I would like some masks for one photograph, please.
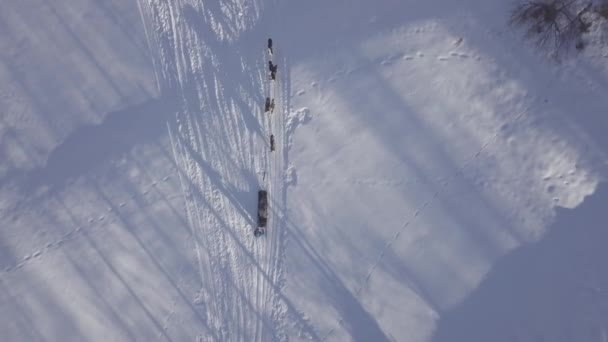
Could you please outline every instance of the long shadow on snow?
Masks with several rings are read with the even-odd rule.
[[[608,258],[608,250],[605,246],[608,236],[605,224],[608,220],[605,208],[608,201],[608,186],[604,183],[576,209],[559,209],[556,217],[547,234],[538,242],[515,250],[498,261],[476,290],[463,303],[443,314],[433,338],[433,342],[454,341],[462,342],[513,341],[534,336],[540,340],[557,340],[563,338],[574,341],[600,340],[608,310],[608,298],[602,291],[608,284],[608,275],[605,271],[605,262]]]
[[[62,252],[79,276],[80,280],[86,283],[89,290],[93,292],[93,296],[85,296],[87,301],[101,301],[102,306],[96,306],[96,309],[103,312],[105,316],[109,317],[114,324],[118,325],[119,331],[125,334],[131,339],[135,339],[135,336],[126,323],[125,320],[117,310],[119,308],[113,307],[108,301],[107,294],[103,291],[111,291],[111,286],[107,286],[104,281],[104,277],[99,275],[97,267],[89,267],[86,263],[91,261],[84,256],[77,245],[75,248],[60,248],[58,252]],[[82,226],[74,215],[71,209],[67,207],[63,201],[59,200],[57,202],[68,216],[69,223],[60,222],[53,217],[49,218],[51,226],[56,226],[65,225],[73,227]],[[81,234],[88,233],[83,230]]]
[[[222,100],[231,100],[235,102],[243,116],[242,121],[248,129],[262,135],[262,128],[258,120],[242,99],[242,95],[250,96],[258,101],[261,109],[263,98],[261,90],[262,85],[257,83],[256,79],[250,76],[266,65],[262,62],[257,70],[244,70],[243,66],[247,61],[243,52],[237,49],[237,46],[225,41],[217,40],[215,33],[207,22],[200,19],[206,16],[187,3],[182,10],[186,22],[196,33],[200,41],[204,45],[203,49],[205,56],[215,58],[220,67],[206,59],[202,61],[205,74],[187,75],[190,86],[186,86],[183,91],[188,93],[185,97],[186,102],[194,98],[196,102],[200,98],[192,85],[201,82],[205,89],[205,95],[204,112],[208,115],[221,115],[225,109],[220,106]],[[215,78],[222,79],[222,94],[210,93],[215,86]],[[241,74],[237,78],[229,76],[240,70]],[[263,51],[264,42],[260,41],[260,51]],[[186,69],[191,70],[192,66],[187,64]],[[222,97],[216,98],[216,94]],[[185,63],[190,63],[186,59]]]
[[[486,201],[486,195],[478,191],[475,186],[466,175],[461,175],[462,166],[457,164],[440,148],[436,148],[431,150],[433,155],[438,156],[438,164],[442,170],[452,170],[447,172],[450,178],[457,179],[460,184],[463,180],[466,184],[466,187],[472,189],[475,194],[474,198],[478,204],[482,205],[484,211],[493,223],[498,223],[499,226],[509,228],[510,226],[509,219],[504,212],[492,205],[490,201]],[[460,222],[468,228],[468,235],[481,246],[487,246],[484,251],[490,259],[495,259],[500,253],[489,246],[495,244],[486,230],[484,223],[479,221],[472,213],[459,213],[456,209],[452,214]],[[380,93],[385,94],[383,98],[379,103],[383,104],[387,102],[393,104],[393,107],[408,108],[399,96],[390,87],[386,86],[381,89]],[[406,153],[402,150],[398,149],[399,145],[387,140],[386,144],[387,148],[392,149],[396,155],[401,156],[404,161],[411,165],[412,158],[403,157]],[[416,167],[417,173],[424,180],[423,182],[436,188],[441,187],[432,179],[428,179],[423,171],[425,167]],[[436,302],[432,293],[424,293],[423,297],[431,303],[436,303],[431,305],[437,309],[444,307]],[[383,110],[378,108],[378,105],[369,104],[369,112],[383,114]],[[425,128],[423,123],[417,122],[419,127],[418,131],[429,131],[428,127]],[[518,236],[517,232],[509,230],[509,233],[516,239],[521,241],[521,237]],[[449,200],[445,200],[443,205],[449,208],[454,204]],[[383,139],[384,129],[377,131],[379,137]],[[378,83],[383,84],[385,83],[378,77]],[[387,136],[399,136],[395,130],[394,134]],[[392,275],[397,276],[400,271],[396,271]],[[440,203],[440,198],[435,200]],[[379,117],[377,120],[382,121]],[[397,128],[389,127],[393,129]]]
[[[33,333],[38,336],[40,341],[53,341],[86,340],[87,334],[83,326],[79,323],[80,315],[73,310],[67,310],[65,300],[57,292],[57,288],[50,287],[47,283],[49,274],[45,272],[45,277],[39,272],[22,272],[10,279],[0,281],[3,296],[8,295],[10,299],[3,302],[3,306],[12,304],[7,314],[8,319],[3,320],[3,324],[14,323],[13,318],[20,318],[24,320],[23,325],[28,327],[23,332]],[[21,298],[26,295],[28,300]],[[3,329],[3,334],[8,330]],[[22,332],[18,332],[20,337]]]
[[[5,233],[8,235],[11,229],[7,229],[7,227],[13,228],[10,226],[12,225],[8,225],[3,227],[0,231],[0,269],[4,269],[7,267],[12,267],[20,261],[20,257],[16,256],[12,246],[9,242],[10,240],[5,237]],[[0,223],[12,220],[9,210],[7,213],[4,217],[0,218]],[[0,214],[4,214],[1,210]]]
[[[228,234],[242,252],[248,261],[252,263],[263,278],[284,301],[290,306],[288,300],[282,296],[278,287],[263,269],[251,250],[247,249],[242,239],[242,235],[237,234],[238,232],[234,231],[234,227],[230,226],[208,201],[206,201],[203,194],[199,192],[197,196],[206,209],[210,212],[217,221],[220,229]],[[255,306],[247,296],[243,293],[243,289],[237,285],[236,275],[231,273],[220,274],[223,283],[227,282],[233,286],[239,297],[257,317],[267,329],[277,335],[277,327],[273,326],[272,321],[263,315],[264,313],[258,312]],[[219,274],[212,274],[206,276],[212,279]],[[246,335],[248,331],[241,331],[242,334]],[[222,312],[223,316],[229,312]],[[215,289],[212,293],[218,293]],[[197,189],[195,191],[201,191]]]
[[[327,262],[322,255],[320,255],[301,232],[300,228],[291,221],[287,223],[288,234],[293,237],[289,241],[304,253],[308,260],[314,264],[314,268],[324,278],[323,287],[324,299],[333,307],[338,310],[339,316],[342,320],[341,326],[346,329],[354,341],[388,341],[389,339],[383,331],[376,320],[362,305],[356,295],[349,290],[340,278],[331,268],[327,266]],[[318,334],[310,327],[306,326],[305,332],[309,334],[316,340],[321,340]],[[339,329],[336,325],[334,328]]]
[[[100,301],[102,305],[100,306],[96,306],[96,309],[103,312],[104,316],[109,317],[112,323],[113,329],[111,330],[116,330],[115,326],[118,326],[118,331],[125,335],[122,337],[128,337],[128,339],[133,341],[137,340],[136,333],[130,329],[119,311],[120,308],[108,302],[106,291],[111,287],[106,284],[104,277],[99,275],[94,267],[90,267],[87,265],[83,265],[87,260],[83,259],[81,255],[77,257],[72,255],[73,250],[65,248],[61,250],[79,276],[80,279],[87,284],[87,289],[93,292],[91,298],[87,298],[88,301]],[[93,313],[87,313],[90,315]]]
[[[108,114],[104,122],[99,125],[86,126],[75,131],[60,145],[52,152],[45,166],[28,172],[22,179],[21,188],[30,193],[44,185],[48,185],[52,191],[60,190],[71,180],[89,172],[108,159],[122,155],[134,145],[150,142],[165,133],[168,115],[174,108],[174,101],[169,98],[161,98],[152,100],[134,107],[130,107],[123,110]]]
[[[296,309],[294,305],[282,292],[281,284],[276,284],[270,277],[255,258],[252,251],[248,250],[241,238],[225,220],[221,216],[213,207],[212,205],[205,200],[204,196],[198,188],[194,187],[195,195],[205,208],[210,211],[219,224],[220,228],[227,233],[242,251],[248,260],[253,264],[263,277],[264,281],[268,283],[273,291],[279,296],[280,300],[284,302],[288,309],[288,313],[296,319],[298,325],[303,327],[305,332],[319,340],[318,336],[302,316],[302,314]],[[250,298],[246,297],[237,286],[235,280],[229,275],[226,280],[238,291],[239,298],[248,303],[247,307],[256,313],[258,317],[268,329],[276,336],[278,326],[274,327],[267,317],[263,317],[250,302]],[[216,276],[214,275],[207,275],[210,277]]]
[[[171,286],[178,294],[182,304],[186,304],[192,313],[205,327],[211,333],[213,333],[205,317],[193,306],[192,301],[184,292],[183,288],[179,286],[175,279],[181,280],[182,273],[193,274],[197,273],[196,267],[189,263],[187,258],[181,255],[181,249],[176,245],[171,243],[171,239],[165,233],[162,228],[158,226],[157,221],[148,219],[149,215],[146,215],[147,222],[146,227],[152,227],[154,231],[153,235],[149,237],[150,231],[132,223],[127,216],[121,213],[120,208],[115,205],[110,198],[105,195],[102,189],[97,188],[97,191],[106,203],[117,216],[120,222],[125,226],[127,231],[133,238],[158,270],[171,285]],[[151,250],[152,246],[158,246],[158,242],[154,243],[146,243],[141,235],[146,235],[151,241],[159,238],[168,249],[169,253],[165,253],[163,249],[157,249]],[[176,250],[180,256],[178,260],[164,258],[160,260],[156,255],[175,255]],[[136,196],[135,200],[140,211],[146,210]],[[181,270],[177,276],[176,276],[166,269],[167,267],[173,270]],[[163,266],[161,262],[164,264],[171,263],[167,266]]]
[[[83,234],[84,238],[88,243],[88,244],[97,254],[110,271],[112,275],[116,278],[128,293],[130,298],[135,302],[136,306],[141,309],[146,319],[152,323],[158,332],[162,334],[167,341],[172,341],[172,340],[160,323],[159,319],[157,318],[158,314],[151,311],[151,310],[137,293],[135,288],[131,285],[129,283],[125,277],[113,263],[109,257],[102,250],[94,239],[86,234]]]
[[[212,215],[217,222],[220,229],[228,234],[231,240],[234,241],[239,248],[244,254],[247,260],[251,262],[262,275],[265,281],[269,283],[276,289],[276,286],[262,268],[254,256],[252,251],[248,249],[244,244],[243,235],[236,231],[235,228],[228,224],[221,215],[207,200],[201,190],[196,184],[192,183],[192,179],[186,178],[189,188],[192,189],[195,200],[203,206],[198,209],[205,209]],[[230,273],[215,273],[215,270],[213,274],[202,275],[211,279],[217,276],[218,274],[222,276],[222,283],[229,283],[237,293],[239,298],[246,303],[247,307],[257,316],[270,331],[275,331],[271,323],[257,311],[257,308],[251,303],[251,299],[246,296],[238,286],[234,274]],[[200,245],[204,246],[206,245],[195,237]],[[203,168],[210,167],[207,163],[204,163]],[[215,331],[214,334],[222,334],[222,331]],[[221,185],[221,179],[218,178],[216,181]],[[209,251],[205,249],[209,257],[213,257],[209,253]],[[216,288],[210,293],[217,293]],[[241,334],[246,334],[248,331],[242,331]],[[211,175],[215,174],[218,176],[216,172],[211,172]],[[225,313],[219,313],[224,318]],[[213,281],[210,285],[213,286]]]
[[[240,70],[243,62],[241,59],[244,55],[226,43],[211,40],[210,42],[205,41],[213,50],[211,54],[216,51],[232,52],[223,54],[227,59],[221,60],[222,69],[213,71],[211,63],[207,66],[209,71],[197,78],[194,74],[187,76],[188,84],[197,84],[201,82],[206,93],[201,102],[196,91],[190,87],[185,88],[187,108],[195,110],[204,106],[205,120],[209,120],[209,116],[219,116],[222,125],[227,125],[221,102],[232,101],[245,116],[237,119],[244,121],[245,125],[249,131],[256,131],[265,139],[261,126],[257,118],[251,114],[251,108],[248,108],[242,97],[244,95],[250,98],[259,100],[261,108],[262,98],[260,90],[262,85],[259,81],[266,73],[259,70],[265,70],[265,61],[260,61],[259,66],[251,70],[242,70],[246,80],[246,88],[242,91],[237,91],[242,88],[242,83],[236,79],[229,78],[226,71]],[[203,160],[188,143],[184,143],[188,152],[211,179],[212,184],[225,194],[231,202],[239,201],[239,196],[244,194],[230,194],[231,190],[222,184],[221,174],[213,170],[212,164]],[[184,6],[184,16],[200,37],[213,37],[211,28],[200,20],[201,13],[190,6]],[[253,259],[251,253],[239,240],[239,237],[233,231],[233,227],[229,227],[220,214],[214,211],[212,207],[204,198],[203,194],[199,193],[196,195],[213,214],[223,228],[227,230],[233,238],[240,246],[249,259]],[[212,98],[208,93],[212,87],[215,77],[221,78],[224,92],[220,98]],[[264,277],[287,304],[291,308],[291,304],[280,294],[280,290],[264,272],[254,259],[253,261]],[[247,200],[246,203],[233,203],[242,213],[243,204],[248,204],[244,207],[254,208],[254,201]],[[252,173],[242,170],[251,185],[258,185]],[[248,160],[230,159],[233,167],[248,162]],[[218,146],[226,160],[230,155],[224,146]],[[262,54],[265,41],[260,41],[258,45]],[[251,77],[252,71],[261,75],[259,78]],[[247,217],[253,217],[253,213],[248,213]]]
[[[485,195],[478,190],[475,184],[465,177],[456,182],[468,196],[463,197],[446,189],[431,205],[444,214],[435,217],[424,211],[419,216],[408,221],[413,225],[417,224],[416,220],[424,220],[429,226],[433,227],[434,234],[445,239],[450,237],[471,246],[465,250],[460,247],[459,252],[468,258],[482,257],[484,260],[495,261],[504,253],[505,248],[496,237],[504,230],[509,230],[517,223],[497,211]],[[423,262],[416,262],[398,255],[394,248],[390,248],[385,254],[380,266],[396,280],[406,284],[422,298],[437,312],[441,312],[448,308],[448,303],[461,296],[468,286],[458,274],[459,270],[450,265],[453,261],[445,257],[446,248],[430,242],[423,245],[417,244],[407,247],[411,250],[419,249],[418,255],[422,257]],[[444,268],[443,272],[436,272],[437,268]],[[454,231],[453,227],[460,227],[459,231]]]
[[[253,188],[242,191],[238,191],[229,184],[225,184],[222,180],[223,178],[221,174],[212,167],[209,162],[205,161],[187,142],[182,145],[186,148],[188,154],[206,174],[209,178],[215,187],[217,189],[226,197],[233,206],[251,226],[255,226],[258,222],[253,219],[258,215],[254,211],[255,197],[250,194],[254,194],[257,189]],[[257,183],[255,176],[243,169],[239,169],[249,185]],[[250,210],[245,209],[250,207]],[[195,184],[189,184],[193,186]]]
[[[39,321],[33,318],[39,313],[30,314],[30,309],[25,302],[15,295],[13,295],[15,288],[8,286],[12,282],[4,281],[0,281],[0,298],[3,304],[0,312],[6,313],[6,317],[11,317],[2,321],[2,326],[3,336],[7,339],[27,341],[48,341],[38,327]],[[28,292],[28,298],[34,297],[38,294]],[[47,300],[43,296],[42,301]],[[19,288],[17,292],[22,291]],[[48,310],[49,306],[44,308]]]
[[[500,222],[503,227],[510,227],[504,214],[491,205],[482,192],[481,194],[462,172],[463,166],[469,156],[460,161],[453,159],[442,146],[439,134],[427,124],[420,119],[415,110],[408,105],[395,90],[386,83],[376,70],[371,75],[374,84],[380,85],[373,90],[378,97],[373,101],[369,100],[357,102],[349,111],[354,114],[361,113],[361,121],[370,121],[364,116],[373,113],[374,117],[373,123],[365,126],[372,130],[378,139],[386,149],[392,151],[393,155],[414,171],[415,179],[421,179],[420,183],[425,184],[431,188],[431,194],[440,190],[441,195],[445,195],[446,187],[428,174],[429,167],[436,172],[441,172],[444,176],[446,181],[465,184],[475,195],[473,200],[483,208],[484,213],[495,222]],[[486,242],[491,245],[495,244],[483,225],[477,222],[471,213],[463,214],[454,209],[453,214],[467,229],[466,233],[471,239],[481,242],[484,247]],[[404,122],[407,127],[406,135],[402,130],[400,125],[396,125],[390,120],[396,108],[403,112]],[[351,94],[346,87],[337,93],[346,99],[357,98],[357,90]],[[361,56],[357,57],[357,51],[352,51],[351,55],[358,59],[360,64],[369,64],[372,69],[373,63]],[[430,141],[429,136],[437,137],[431,145],[417,143],[417,141]],[[485,252],[492,257],[497,257],[496,251],[488,247]],[[419,208],[425,200],[430,200],[431,196],[424,198],[417,204],[411,204],[415,208]],[[440,305],[436,298],[429,298],[435,306]],[[431,205],[435,205],[441,200],[437,197]],[[401,231],[403,227],[399,226],[394,231]],[[414,220],[411,215],[404,220]],[[420,159],[420,155],[425,155],[424,159]],[[347,105],[351,104],[347,101],[343,101]],[[403,281],[402,277],[398,277],[399,281]],[[479,148],[475,146],[473,150]]]
[[[99,107],[106,105],[104,97],[95,98],[83,91],[79,93],[85,103],[81,105],[74,103],[68,94],[64,92],[62,87],[57,87],[57,79],[61,79],[65,73],[63,69],[57,69],[61,66],[72,67],[63,64],[59,65],[49,65],[57,59],[44,54],[30,54],[25,55],[25,60],[9,55],[3,56],[1,62],[7,65],[6,69],[12,81],[20,86],[27,97],[27,101],[33,108],[38,120],[43,123],[44,128],[50,136],[62,136],[61,123],[53,121],[51,113],[62,113],[63,118],[72,122],[82,121],[82,109],[85,108],[91,114],[99,113]],[[96,72],[103,81],[98,89],[110,89],[117,98],[125,99],[124,87],[115,82],[116,75],[112,75],[107,66],[100,62],[99,58],[85,41],[68,24],[71,20],[69,15],[62,15],[65,11],[57,5],[45,0],[45,8],[49,10],[57,26],[51,34],[51,38],[56,38],[55,31],[66,33],[64,38],[68,40],[84,58],[89,65],[85,65]],[[146,47],[142,40],[132,52],[137,53],[138,63],[148,64]],[[40,151],[36,151],[30,144],[21,144],[21,149],[28,155],[28,159],[34,161],[43,157]],[[128,29],[125,25],[120,25],[113,29],[116,34],[121,34],[132,39],[130,43],[137,42],[132,32],[135,28],[135,24]],[[23,18],[25,22],[32,21],[27,7],[12,6],[17,16]],[[0,29],[9,39],[13,38],[13,44],[19,44],[14,35],[9,24],[0,23]],[[109,21],[116,21],[109,8],[100,4]],[[136,96],[148,96],[147,91],[140,86]],[[65,42],[49,41],[51,45],[61,45]],[[13,136],[15,143],[20,144],[21,139]],[[44,146],[38,146],[44,155]],[[75,66],[78,70],[85,64]],[[66,74],[73,75],[73,69]],[[9,178],[17,178],[13,173]],[[134,45],[128,44],[127,49]]]

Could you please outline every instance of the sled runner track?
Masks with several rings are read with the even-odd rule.
[[[174,134],[176,159],[183,174],[182,191],[194,241],[202,253],[198,252],[201,292],[210,328],[202,334],[220,340],[251,341],[249,317],[255,317],[256,308],[250,304],[251,277],[245,274],[244,265],[251,248],[242,237],[244,233],[238,218],[239,208],[234,206],[235,199],[228,188],[239,181],[238,170],[252,169],[251,159],[245,157],[252,155],[240,111],[235,107],[235,93],[228,93],[223,87],[223,81],[216,75],[229,73],[229,62],[212,69],[215,53],[184,20],[180,6],[169,4],[168,17],[157,19],[168,23],[159,26],[159,35],[164,35],[169,27],[173,41],[160,47],[164,70],[176,69],[174,74],[167,72],[167,78],[177,74],[177,89],[182,100],[182,110],[177,114]],[[162,8],[164,4],[154,4]]]
[[[200,274],[200,299],[203,303],[209,328],[201,333],[216,340],[249,341],[275,340],[281,335],[275,308],[279,294],[274,290],[282,273],[277,268],[282,236],[279,217],[284,208],[282,155],[280,151],[270,152],[266,133],[276,133],[277,141],[282,141],[282,109],[277,107],[271,116],[260,109],[260,95],[265,95],[265,89],[279,100],[278,88],[265,87],[267,57],[248,59],[235,53],[233,45],[221,43],[233,40],[237,30],[255,21],[260,7],[254,4],[252,17],[245,16],[244,23],[222,29],[223,22],[213,24],[207,20],[217,16],[218,6],[211,4],[193,6],[152,0],[148,2],[140,1],[141,12],[147,16],[149,39],[162,89],[171,89],[182,105],[169,129],[174,157],[179,168],[183,198]],[[258,239],[253,236],[253,229],[257,223],[248,206],[259,185],[269,188],[271,212],[267,235]],[[233,13],[231,19],[237,20],[247,9],[244,5],[234,4],[221,9]],[[263,135],[251,127],[260,127]],[[260,46],[265,48],[265,41],[260,41]],[[216,40],[208,34],[217,34]],[[251,182],[257,177],[258,183]]]
[[[285,93],[281,89],[285,67],[283,63],[272,86],[266,80],[267,55],[260,66],[257,60],[246,68],[253,73],[261,69],[262,80],[249,77],[247,89],[265,89],[262,94],[274,99],[276,107],[271,115],[260,110],[259,98],[251,91],[245,96],[229,89],[237,89],[240,85],[226,83],[236,65],[230,65],[230,61],[220,61],[216,56],[235,55],[229,51],[216,51],[230,46],[211,46],[184,21],[183,6],[158,1],[140,2],[141,11],[149,16],[148,32],[162,89],[174,89],[182,101],[182,109],[176,115],[176,121],[170,128],[175,159],[182,173],[182,192],[198,259],[202,293],[206,294],[206,309],[211,328],[205,334],[221,339],[248,341],[285,340],[280,331],[280,290],[283,280],[281,256],[285,235],[282,223],[285,201],[284,179],[285,161],[284,117],[289,108],[283,105]],[[253,239],[251,227],[243,218],[248,217],[248,209],[239,206],[243,201],[231,192],[236,189],[247,189],[252,194],[257,189],[245,185],[241,176],[245,170],[261,178],[259,185],[264,185],[269,191],[271,213],[266,235],[261,239]],[[242,122],[248,109],[268,134],[260,139]],[[207,25],[207,15],[212,16],[213,5],[199,5],[203,12],[202,25]],[[270,134],[275,134],[277,151],[270,152],[268,143]],[[246,102],[247,109],[239,108],[238,102]],[[231,40],[224,31],[220,39]],[[274,59],[279,55],[275,44]],[[259,45],[266,49],[264,40]]]
[[[280,107],[277,112],[276,129],[275,138],[278,143],[280,150],[276,151],[277,162],[275,166],[277,190],[275,192],[277,205],[275,225],[275,233],[273,236],[273,248],[272,255],[274,258],[270,268],[276,273],[272,276],[275,281],[273,292],[283,290],[285,280],[283,272],[284,254],[286,246],[286,208],[287,204],[285,176],[287,167],[287,155],[289,147],[286,142],[285,132],[286,126],[285,120],[290,109],[289,102],[289,94],[290,78],[289,65],[285,54],[279,54],[278,56],[282,69],[279,73],[278,78],[279,82],[277,86],[278,92],[276,101]],[[272,298],[273,312],[273,322],[280,326],[284,321],[282,304],[279,297],[276,293]],[[286,335],[281,337],[286,340]]]
[[[265,306],[271,305],[266,309],[270,320],[275,327],[280,327],[281,323],[280,310],[280,298],[277,292],[281,290],[283,280],[281,251],[284,247],[284,230],[283,217],[285,209],[284,184],[284,170],[285,166],[284,153],[287,147],[284,143],[284,121],[286,108],[283,101],[286,95],[281,87],[285,83],[287,72],[284,64],[280,63],[280,69],[276,76],[276,80],[271,82],[271,97],[275,102],[275,108],[270,117],[271,134],[274,134],[276,147],[274,152],[270,152],[271,181],[269,186],[271,190],[270,197],[272,218],[268,235],[268,241],[266,260],[269,278],[272,283],[265,283],[264,290],[265,296]],[[272,336],[264,336],[264,340],[283,341],[286,337],[279,334],[282,329],[275,329]],[[273,63],[277,64],[277,59],[281,56],[279,47],[275,45],[273,49]]]
[[[261,142],[255,152],[256,154],[255,158],[258,162],[256,167],[258,178],[258,182],[260,189],[267,189],[268,180],[270,176],[268,171],[269,167],[269,153],[266,144],[266,137],[269,126],[268,114],[258,106],[255,112],[260,124],[263,129],[260,138]],[[255,283],[254,287],[255,293],[255,304],[258,308],[263,305],[264,297],[264,277],[261,271],[255,274]],[[259,67],[257,75],[258,77],[257,81],[261,86],[263,97],[270,96],[268,83],[266,79],[266,73],[264,67]],[[259,318],[255,323],[254,333],[255,341],[261,341],[263,336],[263,321]],[[265,244],[261,241],[253,241],[256,260],[260,260],[259,258],[265,254]],[[252,235],[258,223],[255,218],[251,228],[250,235]],[[260,64],[267,58],[264,52],[260,59]],[[262,240],[265,237],[253,238]],[[265,269],[262,264],[261,270]]]
[[[276,314],[279,294],[275,291],[279,281],[277,269],[278,256],[275,252],[281,248],[279,239],[282,234],[280,216],[284,203],[281,198],[282,188],[282,167],[283,163],[281,154],[282,146],[278,146],[277,150],[270,151],[268,141],[270,135],[274,134],[276,139],[281,135],[284,115],[283,110],[279,103],[272,113],[260,110],[262,115],[261,119],[264,129],[263,140],[260,164],[264,166],[263,176],[260,182],[262,188],[266,189],[269,194],[269,222],[265,235],[257,238],[255,242],[262,271],[258,275],[260,307],[264,313],[264,319],[270,326],[259,320],[256,326],[256,341],[279,341],[285,339],[280,332],[280,323]],[[267,68],[267,63],[271,56],[266,52],[261,64],[265,71],[261,75],[261,82],[264,86],[263,95],[278,102],[281,97],[280,86],[280,72],[275,81],[270,80]]]

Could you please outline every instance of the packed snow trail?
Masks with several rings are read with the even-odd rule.
[[[209,329],[200,334],[203,339],[242,341],[276,341],[287,340],[282,327],[286,310],[280,296],[283,280],[281,256],[284,248],[283,213],[285,205],[283,117],[287,109],[279,102],[271,116],[263,111],[264,96],[267,91],[277,102],[283,100],[280,70],[275,81],[267,81],[267,54],[261,58],[259,51],[265,51],[267,34],[259,34],[257,49],[238,50],[240,35],[258,20],[260,8],[258,3],[213,6],[200,4],[196,7],[178,2],[140,1],[140,7],[149,32],[155,32],[149,36],[162,89],[180,98],[181,106],[169,128],[175,160],[178,165],[188,220],[198,259],[201,287],[196,302],[205,308]],[[265,235],[255,239],[257,190],[266,187],[269,192],[269,223]],[[269,136],[275,135],[276,151],[269,152]],[[226,22],[217,21],[219,14],[220,10]]]

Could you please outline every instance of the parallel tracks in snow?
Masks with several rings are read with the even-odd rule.
[[[200,335],[202,339],[241,341],[285,340],[281,332],[279,289],[283,276],[280,258],[284,245],[284,236],[282,220],[285,205],[284,184],[284,169],[283,138],[285,109],[279,103],[272,117],[267,118],[261,109],[260,97],[264,82],[262,78],[243,79],[241,69],[243,62],[249,72],[264,76],[267,59],[254,58],[248,66],[241,55],[239,61],[226,57],[237,55],[235,49],[226,44],[208,41],[210,37],[200,35],[201,30],[208,30],[204,18],[213,17],[215,13],[203,13],[200,21],[186,22],[189,16],[183,12],[184,6],[151,1],[141,11],[151,16],[150,42],[154,44],[156,65],[162,89],[171,89],[181,102],[181,109],[176,114],[176,121],[169,125],[173,153],[179,169],[183,196],[200,275],[201,293],[209,328]],[[267,235],[260,239],[253,238],[253,229],[257,223],[255,219],[255,200],[258,188],[263,182],[254,183],[259,169],[265,171],[270,197],[271,215]],[[275,132],[277,151],[269,152],[264,130]],[[274,95],[279,102],[283,95],[277,79]],[[262,132],[253,130],[257,122]],[[260,47],[266,42],[260,39]]]
[[[284,135],[288,93],[283,93],[279,74],[273,90],[277,105],[271,118],[264,117],[257,94],[243,94],[238,91],[225,89],[225,76],[229,77],[234,65],[222,65],[217,57],[227,55],[205,43],[190,23],[184,23],[183,5],[153,0],[148,1],[140,0],[138,4],[143,19],[160,89],[176,97],[181,107],[175,114],[175,121],[167,122],[172,154],[179,171],[163,178],[162,183],[178,175],[190,233],[186,238],[192,240],[201,289],[199,294],[190,294],[195,305],[200,301],[206,326],[200,327],[199,340],[264,341],[287,339],[282,331],[280,290],[283,282],[282,257],[285,241],[285,234],[283,218],[286,201],[284,180],[286,145]],[[267,235],[260,240],[252,236],[255,223],[254,202],[246,199],[256,197],[257,191],[250,175],[255,175],[258,166],[265,168],[270,194],[271,215]],[[0,276],[17,271],[46,252],[55,249],[87,230],[87,226],[78,226],[61,239],[25,257],[23,261],[0,272]],[[246,110],[269,131],[275,133],[276,151],[269,152],[267,142],[245,122]],[[161,336],[170,331],[171,318],[182,305],[192,307],[192,303],[183,303],[187,298],[177,294],[172,299],[170,314],[164,315]],[[249,71],[265,76],[266,60],[256,58]],[[253,76],[248,89],[262,90],[264,82]],[[103,214],[88,223],[92,227],[105,221]],[[185,284],[182,275],[175,281],[180,287]],[[231,88],[238,85],[240,81],[226,85]],[[261,166],[255,161],[262,155]],[[154,188],[159,180],[150,185],[150,189]],[[241,196],[240,189],[248,190]],[[260,47],[266,42],[260,39]]]

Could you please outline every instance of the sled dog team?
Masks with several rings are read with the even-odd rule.
[[[268,62],[268,66],[270,74],[270,81],[276,81],[276,74],[278,70],[278,65],[273,63],[272,59],[273,53],[273,41],[269,37],[267,45],[269,55],[271,59]],[[275,106],[275,98],[266,97],[265,104],[264,108],[266,113],[273,113]],[[275,150],[275,143],[274,136],[272,133],[270,136],[270,150],[273,151]]]

